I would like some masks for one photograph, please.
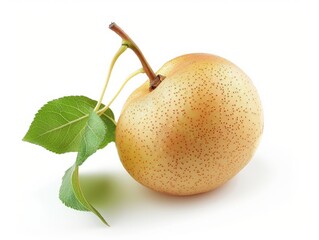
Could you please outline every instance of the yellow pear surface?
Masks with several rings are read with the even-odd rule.
[[[149,80],[133,92],[128,99],[123,108],[116,127],[116,145],[122,164],[132,177],[140,183],[154,190],[175,195],[190,195],[204,192],[214,189],[227,181],[237,174],[251,159],[257,147],[263,131],[263,115],[261,103],[257,92],[252,82],[246,74],[234,64],[223,58],[208,54],[188,54],[176,58],[166,63],[157,73],[166,77],[154,90],[149,91]]]

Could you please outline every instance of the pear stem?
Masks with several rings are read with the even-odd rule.
[[[136,54],[140,61],[147,76],[148,76],[150,83],[150,90],[152,90],[156,88],[165,77],[160,75],[156,75],[150,66],[143,54],[139,48],[131,38],[115,23],[114,22],[109,25],[109,28],[122,38],[123,42],[122,41],[122,45],[126,45],[129,48]]]

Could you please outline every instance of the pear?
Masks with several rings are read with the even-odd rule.
[[[119,156],[124,167],[133,178],[145,186],[157,191],[175,195],[191,195],[209,191],[223,184],[236,175],[251,159],[259,143],[263,130],[263,113],[261,103],[257,91],[249,77],[240,69],[228,60],[214,55],[197,53],[199,54],[189,54],[177,57],[164,64],[157,72],[157,76],[165,76],[154,90],[149,88],[149,80],[133,92],[127,100],[123,108],[116,127],[116,144]]]

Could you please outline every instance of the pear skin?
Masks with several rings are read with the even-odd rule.
[[[176,58],[164,64],[157,73],[166,77],[153,92],[149,90],[149,81],[147,81],[130,95],[123,108],[116,127],[116,145],[122,164],[131,176],[140,183],[154,190],[175,195],[191,195],[209,191],[218,187],[236,175],[251,159],[259,143],[263,130],[263,113],[261,103],[257,91],[252,82],[244,72],[231,62],[223,58],[208,54],[188,54]]]

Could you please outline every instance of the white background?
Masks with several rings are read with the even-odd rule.
[[[318,58],[314,58],[318,41],[315,20],[315,5],[305,1],[144,1],[1,1],[1,127],[2,131],[1,148],[1,235],[6,235],[5,239],[11,239],[17,234],[22,239],[171,239],[175,238],[226,239],[264,239],[291,238],[316,239],[318,235],[318,177],[319,165],[315,150],[317,131],[318,87]],[[99,96],[110,61],[121,42],[120,38],[106,28],[111,21],[115,21],[137,42],[155,71],[170,59],[182,54],[193,52],[205,52],[220,55],[232,61],[243,69],[251,78],[259,91],[265,113],[265,128],[262,141],[254,157],[247,167],[225,185],[210,193],[189,197],[173,197],[152,192],[135,182],[125,171],[120,162],[113,143],[93,156],[81,167],[82,181],[97,198],[94,202],[112,227],[106,228],[92,213],[78,212],[66,207],[58,200],[58,191],[64,171],[74,162],[75,154],[56,155],[36,146],[21,141],[37,110],[49,100],[67,95],[85,95],[96,100]],[[128,74],[140,67],[139,60],[128,50],[116,65],[104,102],[108,102]],[[146,76],[140,76],[129,83],[111,107],[117,117],[126,98],[134,89],[146,80]]]

